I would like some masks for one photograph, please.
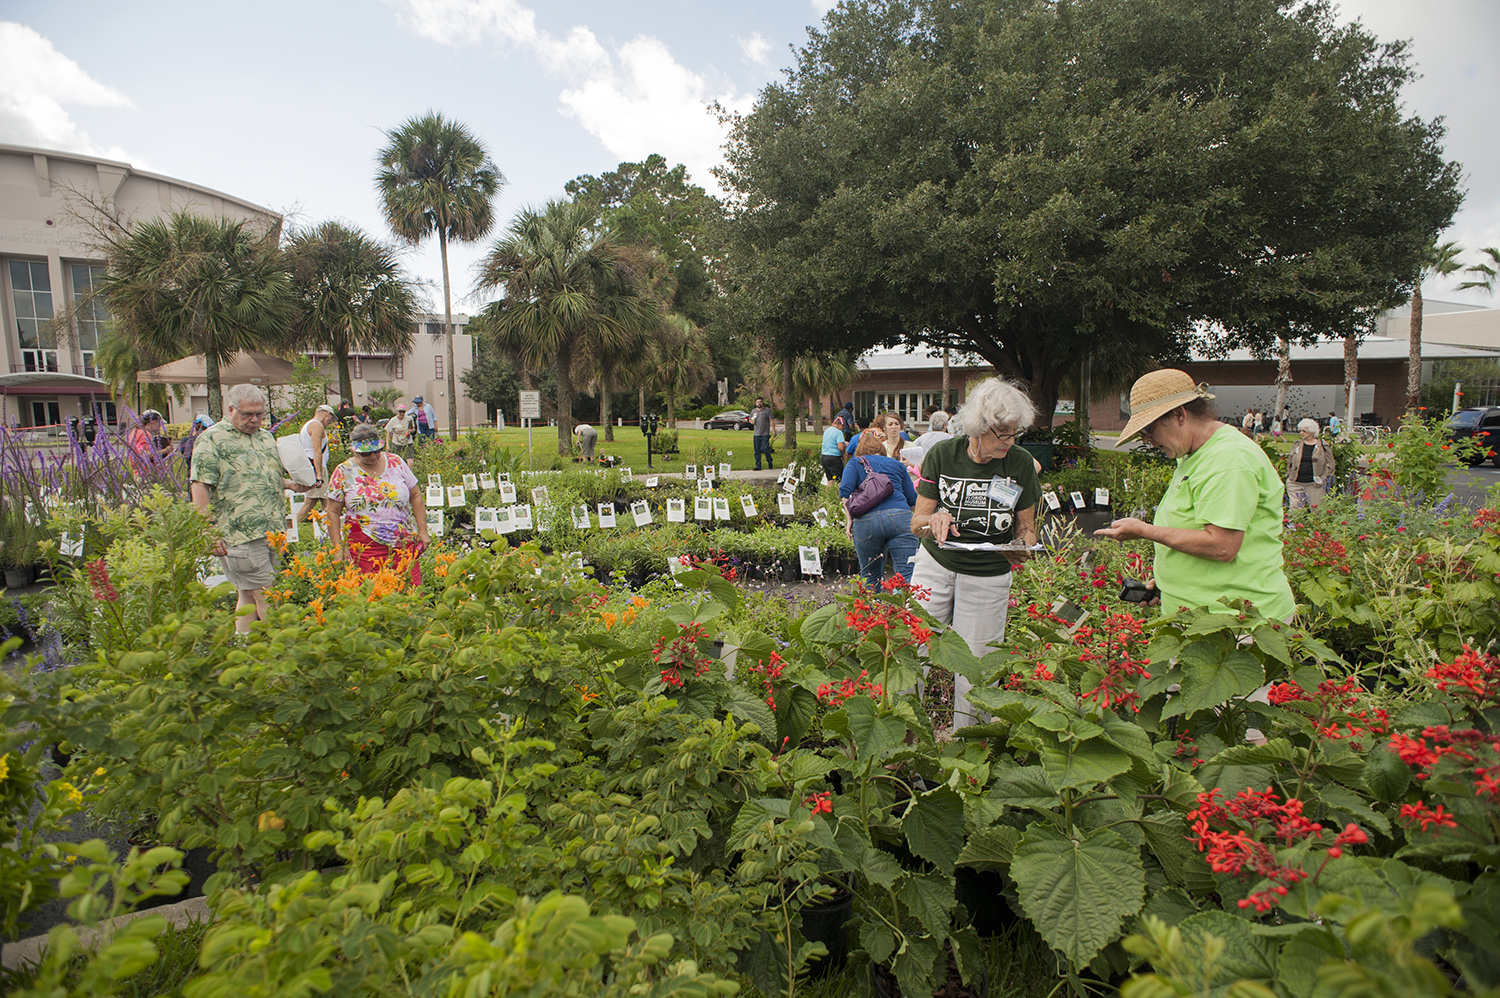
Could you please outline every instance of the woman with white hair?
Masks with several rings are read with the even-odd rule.
[[[1289,450],[1286,480],[1286,490],[1292,508],[1315,507],[1323,501],[1335,475],[1335,460],[1331,450],[1321,437],[1320,426],[1312,418],[1304,418],[1297,424],[1301,439]]]
[[[924,456],[910,530],[921,540],[911,579],[926,610],[961,636],[977,657],[1004,637],[1013,566],[1029,557],[1025,550],[999,551],[992,546],[1016,543],[1029,547],[1037,542],[1035,511],[1042,490],[1030,453],[1015,446],[1021,433],[1035,420],[1035,408],[1021,387],[998,378],[989,378],[969,393],[961,414],[963,434],[935,442]],[[975,719],[967,697],[971,684],[961,676],[954,675],[954,726]]]

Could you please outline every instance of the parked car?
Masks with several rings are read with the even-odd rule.
[[[751,429],[753,425],[753,420],[750,413],[740,410],[724,411],[704,423],[705,429],[722,429],[726,430],[741,429]]]
[[[1447,423],[1449,439],[1455,441],[1467,438],[1474,438],[1476,442],[1487,448],[1493,455],[1490,459],[1496,467],[1500,467],[1500,406],[1482,406],[1462,409],[1454,413]],[[1482,463],[1484,458],[1480,458],[1475,464]]]

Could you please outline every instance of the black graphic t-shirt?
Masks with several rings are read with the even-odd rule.
[[[1036,506],[1041,490],[1031,453],[1015,445],[1002,458],[979,464],[968,457],[968,437],[963,435],[935,443],[924,456],[917,492],[919,496],[937,500],[939,507],[952,513],[960,532],[951,542],[1004,544],[1014,539],[1016,513]],[[994,551],[964,551],[940,548],[931,536],[922,539],[924,548],[947,570],[979,577],[999,575],[1011,569],[1004,555]],[[991,496],[991,484],[996,477],[1013,481],[1022,490],[1013,508]]]

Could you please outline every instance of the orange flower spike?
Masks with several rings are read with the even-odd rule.
[[[604,612],[600,615],[606,629],[607,630],[611,629],[617,621],[619,619],[616,614],[609,612]]]

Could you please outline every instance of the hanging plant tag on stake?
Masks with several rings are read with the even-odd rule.
[[[447,487],[447,505],[454,508],[466,506],[466,491],[463,485]]]
[[[70,533],[64,532],[61,536],[59,551],[63,557],[76,558],[82,556],[86,531],[86,527],[80,526],[78,535],[75,539]],[[295,543],[294,536],[289,536],[288,543]]]
[[[718,472],[721,477],[729,475],[732,470],[731,463],[724,462],[719,464],[718,468]]]
[[[542,506],[548,504],[549,498],[548,489],[544,486],[539,486],[531,489],[532,505]]]
[[[481,489],[495,489],[497,483],[494,475],[490,473],[481,473],[478,477],[478,484]]]
[[[511,481],[510,473],[501,472],[498,477],[500,482],[505,482],[507,483]]]
[[[693,478],[697,477],[697,464],[689,464],[684,466],[684,477]]]
[[[741,496],[740,502],[743,513],[746,518],[753,518],[758,515],[756,506],[753,497],[747,494]]]
[[[589,509],[585,504],[572,507],[572,520],[575,527],[579,529],[589,529],[591,526],[591,521]]]
[[[476,507],[474,524],[476,531],[493,530],[498,531],[497,509],[492,507],[484,507]]]
[[[501,503],[514,504],[517,497],[516,488],[512,483],[504,482],[499,484],[498,490]]]
[[[514,520],[511,507],[503,507],[493,510],[496,524],[495,528],[501,535],[507,535],[515,532],[518,528]]]
[[[1070,493],[1070,499],[1075,511],[1080,512],[1087,510],[1087,502],[1082,492],[1078,491],[1074,491]]]
[[[667,499],[667,518],[668,522],[684,523],[686,519],[684,499]]]
[[[1043,494],[1043,498],[1049,510],[1056,512],[1060,512],[1062,508],[1060,500],[1055,491],[1048,491]]]
[[[479,484],[476,474],[469,473],[462,476],[462,482],[464,487],[469,490],[478,490]]]
[[[710,479],[698,479],[698,493],[701,495],[705,495],[711,492],[714,485]]]
[[[626,467],[621,470],[621,479],[622,483],[629,484],[633,482],[633,471],[631,467]]]
[[[646,488],[655,489],[659,487],[659,476],[650,476],[645,481]]]
[[[695,520],[704,521],[712,520],[713,516],[713,503],[712,499],[706,496],[699,496],[695,498],[694,516]]]
[[[429,487],[434,486],[442,487],[442,478],[440,474],[429,474],[428,479],[428,483]]]
[[[444,516],[442,510],[429,510],[427,518],[429,531],[433,537],[443,537],[445,533]]]
[[[635,526],[640,527],[654,523],[649,505],[646,501],[642,500],[634,503],[630,507]]]
[[[820,508],[814,511],[813,516],[815,521],[819,527],[827,527],[829,524],[829,515],[826,508]]]
[[[512,516],[517,528],[523,530],[531,530],[533,527],[533,520],[532,507],[529,505],[518,505],[512,507]]]
[[[801,571],[805,575],[812,575],[821,576],[823,572],[820,557],[820,551],[817,547],[799,546],[799,555]]]
[[[731,520],[731,512],[728,499],[727,497],[714,497],[712,500],[715,519],[726,521]]]
[[[426,504],[429,509],[440,508],[445,506],[442,486],[439,484],[429,484],[426,491]]]
[[[1101,508],[1107,508],[1110,504],[1110,493],[1108,488],[1100,487],[1096,487],[1094,499],[1096,505]]]

